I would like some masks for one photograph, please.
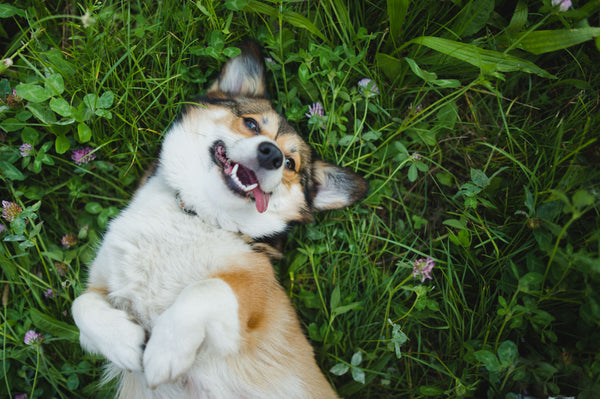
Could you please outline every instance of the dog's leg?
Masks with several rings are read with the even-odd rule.
[[[143,356],[144,373],[149,386],[153,388],[163,383],[175,380],[191,368],[196,358],[201,345],[203,350],[223,356],[238,351],[240,340],[240,330],[238,314],[238,301],[231,287],[221,279],[215,278],[194,283],[185,288],[177,298],[173,305],[167,309],[158,317],[153,328]]]
[[[80,345],[89,352],[101,354],[122,369],[134,371],[141,371],[143,347],[145,340],[145,331],[141,326],[132,321],[126,312],[113,308],[107,301],[105,292],[100,289],[91,288],[73,302],[72,311],[73,317],[80,331]]]

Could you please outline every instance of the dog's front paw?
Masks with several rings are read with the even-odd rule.
[[[203,329],[189,330],[181,331],[177,329],[176,325],[169,320],[168,314],[160,318],[158,322],[153,329],[149,340],[146,346],[143,357],[144,372],[147,383],[152,389],[161,384],[175,380],[181,376],[191,368],[197,355],[197,351],[203,341],[205,333]]]
[[[124,322],[119,327],[119,334],[114,334],[116,339],[102,352],[105,356],[119,367],[131,371],[142,371],[142,362],[143,350],[145,339],[145,330],[139,325],[130,321]]]
[[[141,371],[143,348],[146,337],[145,330],[138,324],[131,320],[126,312],[110,307],[104,296],[94,292],[88,292],[77,298],[73,304],[73,316],[80,330],[80,344],[89,352],[101,354],[120,368],[132,371]]]

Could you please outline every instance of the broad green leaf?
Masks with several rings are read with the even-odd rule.
[[[70,143],[68,139],[65,135],[58,135],[55,141],[55,149],[58,154],[63,154],[67,151],[68,151],[70,147]]]
[[[353,380],[362,384],[365,384],[365,373],[363,370],[356,367],[351,368],[351,372]]]
[[[483,171],[475,168],[471,168],[470,175],[471,173],[471,178],[474,184],[480,188],[484,188],[488,186],[489,184],[489,179]]]
[[[400,359],[402,355],[401,346],[408,340],[408,336],[402,331],[400,325],[395,324],[389,320],[388,320],[392,325],[392,341],[394,348],[395,353],[397,358]]]
[[[29,312],[33,323],[39,330],[49,334],[56,338],[63,339],[73,342],[78,342],[79,338],[79,333],[77,328],[70,324],[57,320],[50,316],[45,314],[33,307]]]
[[[414,182],[417,180],[418,176],[418,171],[417,167],[414,163],[410,165],[407,175],[407,177],[410,182]]]
[[[83,101],[86,107],[92,110],[93,110],[97,107],[98,97],[95,93],[89,93],[84,96]]]
[[[39,142],[39,135],[38,131],[28,126],[23,129],[21,133],[21,137],[23,141],[23,142],[28,143],[33,145],[37,145]]]
[[[50,108],[55,112],[60,115],[64,117],[67,117],[71,116],[71,107],[67,101],[60,97],[54,97],[50,100],[49,104]]]
[[[475,358],[480,362],[484,364],[484,365],[488,371],[498,371],[501,367],[500,363],[497,356],[493,352],[486,350],[479,350],[474,353]]]
[[[105,91],[100,97],[97,104],[97,107],[102,108],[107,108],[111,107],[114,101],[114,93],[111,91]]]
[[[503,367],[508,367],[517,360],[518,356],[518,350],[517,345],[513,342],[508,340],[503,342],[498,348],[497,352],[500,362]]]
[[[426,82],[432,82],[436,80],[438,76],[434,73],[425,71],[421,69],[413,59],[406,57],[405,56],[405,60],[409,65],[409,66],[415,75],[416,75],[422,79]]]
[[[361,308],[361,302],[353,302],[347,305],[339,306],[335,307],[332,311],[332,315],[336,316],[342,314],[347,313],[348,311]]]
[[[44,124],[49,125],[56,123],[57,119],[56,118],[56,114],[51,110],[47,104],[43,103],[31,103],[26,106],[32,113],[34,117]]]
[[[330,307],[332,310],[336,308],[340,305],[341,299],[341,295],[339,286],[336,286],[332,292],[330,300]]]
[[[0,18],[9,18],[15,15],[19,15],[19,16],[23,17],[26,15],[24,10],[17,8],[7,4],[0,4]]]
[[[351,365],[356,366],[360,365],[360,364],[362,361],[362,353],[359,349],[359,351],[355,352],[352,357],[351,360]]]
[[[21,83],[15,87],[16,94],[26,100],[36,103],[45,101],[52,96],[52,92],[45,88],[35,84],[28,84]]]
[[[509,35],[514,35],[521,31],[527,22],[528,14],[528,9],[527,4],[524,0],[519,0],[515,8],[515,10],[511,19],[508,28],[507,26],[507,31]]]
[[[458,120],[458,107],[454,101],[448,101],[442,105],[436,115],[437,120],[439,121],[441,126],[451,130],[454,129],[455,125]]]
[[[32,115],[33,114],[29,111],[25,110],[21,110],[15,115],[16,119],[22,122],[24,122],[30,119]]]
[[[341,363],[337,363],[339,364],[334,365],[330,370],[331,373],[337,376],[340,376],[346,373],[350,368],[347,364]]]
[[[541,54],[568,48],[572,46],[595,38],[600,36],[600,27],[585,27],[587,28],[556,30],[546,30],[536,31],[529,33],[520,41],[519,46],[524,50],[534,54]]]
[[[230,10],[233,11],[240,11],[250,3],[250,0],[225,0],[225,7]]]
[[[322,32],[311,22],[305,17],[297,13],[289,11],[283,11],[281,14],[282,19],[288,23],[296,27],[305,29],[314,35],[326,41],[326,39]],[[247,11],[254,12],[268,15],[274,17],[278,17],[280,14],[279,8],[275,8],[255,0],[251,0],[242,10]]]
[[[224,47],[225,43],[225,37],[224,35],[221,31],[217,30],[213,30],[208,36],[208,41],[209,47],[212,47],[220,53]]]
[[[422,45],[446,55],[459,59],[481,69],[482,73],[523,71],[521,72],[532,73],[542,77],[555,79],[556,77],[532,63],[526,60],[506,54],[490,50],[483,49],[471,44],[462,43],[443,38],[427,36],[423,36],[412,40],[410,43],[414,43]]]
[[[103,117],[107,119],[111,119],[112,117],[112,112],[105,109],[103,109],[99,108],[95,110],[94,114],[100,117]]]
[[[392,80],[396,78],[401,74],[402,70],[402,66],[403,62],[396,58],[384,53],[377,53],[376,58],[377,66],[381,69],[388,79]]]
[[[390,24],[390,33],[393,39],[397,39],[400,34],[404,25],[406,18],[407,11],[410,4],[410,0],[387,0],[387,11]]]
[[[452,174],[443,172],[442,173],[438,173],[437,172],[436,177],[441,184],[451,187],[454,185],[454,178]]]
[[[25,177],[22,172],[13,165],[11,163],[4,161],[0,161],[0,169],[5,177],[9,179],[10,180],[16,180],[21,181],[25,180]]]
[[[63,77],[59,74],[55,74],[51,75],[45,79],[45,88],[54,95],[61,95],[64,91],[64,82]]]
[[[11,132],[19,130],[26,126],[26,122],[19,121],[18,119],[14,118],[10,118],[3,120],[0,124],[0,128],[5,131],[7,132]]]
[[[228,47],[223,49],[223,55],[229,58],[232,58],[241,54],[241,50],[237,47]]]
[[[447,219],[443,221],[442,224],[459,229],[459,230],[466,229],[466,226],[464,222],[460,220],[456,219]]]
[[[527,293],[532,293],[538,291],[541,286],[543,282],[543,274],[536,272],[531,272],[526,274],[522,277],[519,280],[518,286],[518,290]]]
[[[68,378],[67,379],[67,387],[70,391],[74,391],[78,388],[79,384],[79,379],[77,374],[70,374]]]
[[[576,191],[572,198],[572,203],[575,208],[579,210],[584,207],[592,205],[595,201],[595,197],[586,190],[582,189]]]
[[[102,205],[100,203],[96,202],[90,202],[85,205],[85,210],[90,213],[93,214],[99,214],[103,209]]]
[[[92,137],[92,133],[91,129],[85,124],[86,123],[80,122],[77,127],[78,135],[78,140],[80,143],[84,143],[88,142],[91,138]]]
[[[456,34],[462,37],[468,37],[480,31],[486,24],[490,18],[491,13],[493,12],[495,3],[494,0],[476,0],[467,2],[459,14],[451,29]]]

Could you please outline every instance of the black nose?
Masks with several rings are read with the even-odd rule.
[[[272,143],[268,142],[262,142],[258,147],[258,154],[257,154],[259,165],[264,168],[269,170],[278,169],[282,165],[283,161],[283,154],[277,146]]]

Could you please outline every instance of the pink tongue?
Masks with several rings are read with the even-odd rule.
[[[263,213],[267,210],[268,206],[269,198],[269,194],[265,193],[258,187],[257,187],[252,190],[255,200],[255,204],[256,208],[259,213]]]

